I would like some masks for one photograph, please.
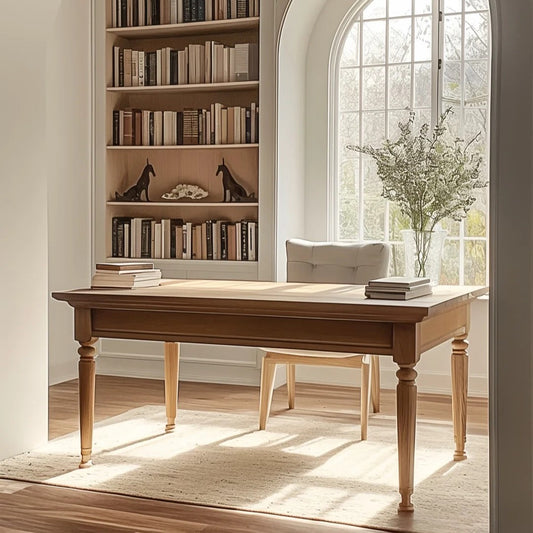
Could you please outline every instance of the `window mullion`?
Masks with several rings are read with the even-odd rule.
[[[364,145],[362,128],[363,120],[363,106],[362,102],[363,96],[363,41],[364,27],[362,14],[359,18],[359,90],[358,94],[359,100],[359,140],[361,145]],[[359,178],[359,203],[358,207],[359,231],[358,240],[362,241],[364,237],[364,191],[363,154],[359,153],[358,155],[359,159],[358,180]]]

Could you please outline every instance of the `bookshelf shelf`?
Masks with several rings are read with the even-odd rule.
[[[115,35],[119,37],[130,39],[145,39],[158,38],[216,33],[228,33],[239,32],[258,29],[259,25],[259,17],[249,17],[247,18],[211,21],[145,26],[117,28],[106,28],[107,33]]]
[[[133,206],[150,208],[151,207],[155,208],[166,207],[177,208],[175,207],[196,208],[217,207],[226,208],[230,208],[232,209],[242,207],[240,208],[258,207],[258,202],[225,202],[227,203],[219,202],[172,202],[174,201],[158,202],[153,201],[147,202],[131,202],[109,201],[107,203],[108,206],[119,206],[126,207]]]
[[[111,93],[138,94],[155,94],[178,93],[220,92],[257,90],[259,87],[259,81],[246,81],[242,82],[234,82],[212,83],[174,85],[164,85],[125,87],[107,87],[107,91]]]
[[[144,26],[112,27],[120,6],[120,13],[134,5],[128,0],[106,0],[97,7],[100,37],[97,47],[98,83],[101,92],[97,99],[99,122],[99,167],[98,210],[101,215],[97,224],[97,258],[113,261],[141,259],[140,255],[152,255],[151,261],[158,264],[168,276],[257,279],[258,273],[257,248],[259,211],[259,126],[260,122],[258,66],[260,17],[232,18],[198,22]],[[209,193],[203,201],[163,200],[162,196],[180,183],[195,184]],[[171,20],[167,10],[171,0],[154,0],[151,5],[161,9],[161,20]],[[250,14],[257,14],[258,1],[251,0],[238,0]],[[229,197],[228,190],[243,202],[221,202]],[[118,195],[125,195],[138,201],[115,201]],[[228,260],[212,260],[205,257],[228,257]],[[209,82],[224,79],[252,81]],[[142,86],[143,80],[153,84]],[[139,201],[147,197],[152,201]]]
[[[257,143],[251,143],[247,144],[233,144],[189,145],[171,145],[155,146],[151,145],[143,146],[115,146],[113,145],[107,146],[107,150],[115,151],[140,150],[221,150],[236,149],[240,150],[245,149],[257,149],[260,145]]]

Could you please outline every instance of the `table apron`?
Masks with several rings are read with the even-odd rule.
[[[393,324],[349,319],[332,319],[297,317],[281,317],[249,316],[215,313],[196,313],[159,311],[91,309],[91,335],[95,337],[166,341],[279,348],[294,348],[353,353],[368,353],[384,355],[391,355],[393,343]]]

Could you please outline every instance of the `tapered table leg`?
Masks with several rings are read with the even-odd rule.
[[[165,399],[167,422],[165,429],[168,432],[174,430],[177,411],[179,364],[179,343],[169,342],[165,342],[164,347],[165,373]]]
[[[92,460],[91,458],[92,452],[94,416],[95,392],[95,360],[96,350],[92,345],[99,339],[90,337],[90,341],[80,342],[81,347],[77,350],[80,356],[78,367],[79,377],[79,405],[80,427],[81,449],[81,461],[79,467],[84,468],[92,466]]]
[[[455,445],[454,460],[458,462],[467,458],[465,450],[466,436],[467,393],[468,383],[468,360],[467,351],[468,347],[467,334],[455,337],[452,343],[451,369],[452,373],[452,405]]]
[[[401,497],[401,501],[399,505],[398,510],[402,512],[412,512],[414,509],[411,499],[414,489],[414,467],[417,399],[417,388],[415,382],[418,373],[414,370],[414,364],[410,365],[400,365],[400,369],[396,373],[398,379],[397,392],[397,424],[398,446],[399,474],[399,490]]]

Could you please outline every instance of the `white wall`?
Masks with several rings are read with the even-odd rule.
[[[71,289],[89,285],[91,272],[91,52],[90,44],[91,20],[90,1],[62,0],[49,33],[46,78],[47,95],[46,108],[46,140],[48,188],[48,243],[49,291]],[[73,310],[66,304],[49,298],[49,383],[53,384],[77,377],[77,350],[79,346],[73,339]]]
[[[2,125],[0,129],[0,158],[2,165],[0,204],[0,229],[2,296],[0,307],[0,459],[39,445],[47,440],[47,335],[47,187],[45,134],[46,82],[46,28],[53,16],[56,2],[50,2],[45,6],[37,0],[7,0],[2,2],[0,22],[0,71],[2,75],[0,86],[0,100],[2,104]]]

